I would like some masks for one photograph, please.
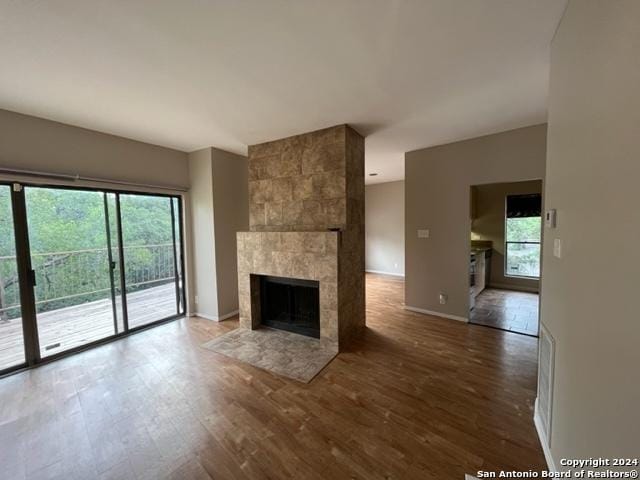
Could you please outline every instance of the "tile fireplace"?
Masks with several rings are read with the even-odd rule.
[[[266,326],[277,328],[319,339],[322,346],[338,351],[363,331],[365,324],[364,243],[364,138],[349,126],[342,125],[249,147],[250,231],[237,233],[240,327],[251,330]]]

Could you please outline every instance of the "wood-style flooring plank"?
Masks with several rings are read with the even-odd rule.
[[[99,479],[419,479],[458,480],[480,469],[541,469],[546,466],[532,420],[536,384],[537,342],[535,338],[410,312],[403,309],[404,283],[396,278],[367,275],[367,332],[347,351],[340,354],[308,385],[286,379],[200,347],[208,340],[238,327],[237,319],[217,323],[198,318],[185,318],[0,380],[0,478]]]

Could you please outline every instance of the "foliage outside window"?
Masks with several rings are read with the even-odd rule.
[[[540,274],[541,230],[541,220],[540,195],[529,195],[525,196],[507,196],[506,232],[505,237],[506,248],[505,275],[512,276],[534,278],[539,278]]]
[[[106,242],[104,201],[102,192],[67,189],[40,188],[32,187],[26,195],[32,266],[37,273],[35,292],[38,313],[110,298],[111,290]],[[169,199],[165,197],[122,194],[123,238],[127,278],[126,283],[127,293],[145,289],[175,281],[173,241]],[[0,323],[21,316],[18,278],[9,187],[0,188]],[[116,232],[114,199],[111,197],[109,207],[111,214],[111,231]],[[114,258],[119,259],[116,243],[112,246]],[[116,289],[119,290],[119,271],[116,271]]]

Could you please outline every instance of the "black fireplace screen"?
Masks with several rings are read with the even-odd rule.
[[[260,280],[261,322],[264,325],[320,339],[319,308],[319,282],[315,281],[269,276],[262,276]]]

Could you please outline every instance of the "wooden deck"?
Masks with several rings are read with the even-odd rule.
[[[44,357],[111,336],[115,334],[111,300],[108,298],[101,300],[38,314],[38,324],[41,352],[41,356]],[[129,326],[133,328],[176,314],[176,306],[175,285],[167,284],[137,292],[127,295]],[[0,370],[24,362],[22,323],[21,317],[0,323]],[[123,331],[121,314],[119,314],[118,331]],[[44,350],[47,346],[61,343],[58,347]]]

